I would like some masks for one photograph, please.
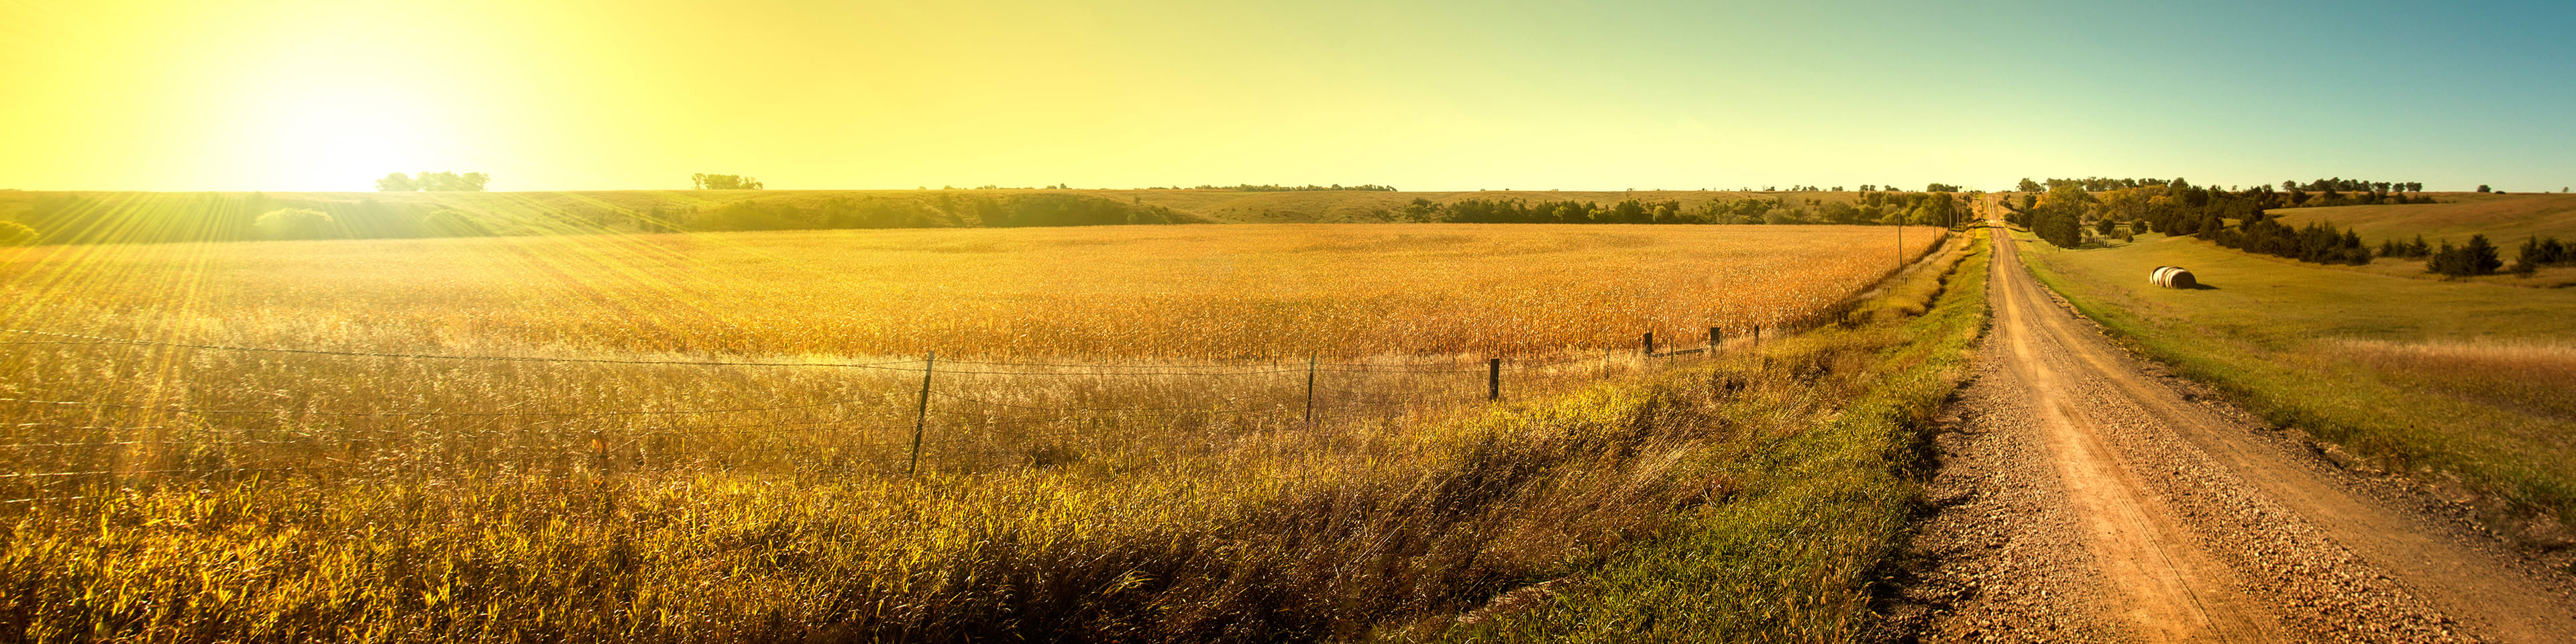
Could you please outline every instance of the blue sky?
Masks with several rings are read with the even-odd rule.
[[[411,2],[255,0],[216,6],[167,0],[0,1],[0,82],[16,91],[0,108],[0,188],[358,190],[389,171],[486,171],[500,190],[682,188],[691,172],[753,174],[773,188],[898,188],[981,184],[1104,187],[1252,183],[1381,183],[1417,190],[1690,188],[1949,183],[1994,190],[2025,176],[2185,176],[2199,183],[2246,184],[2335,176],[2423,182],[2434,189],[2554,190],[2575,183],[2576,3],[2456,3],[2428,8],[2390,3],[1670,2],[1037,2],[457,0],[432,13]]]

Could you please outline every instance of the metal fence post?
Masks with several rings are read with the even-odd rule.
[[[917,474],[918,463],[926,424],[926,412],[935,360],[935,351],[925,355],[924,364],[924,374],[916,411],[916,427],[912,438],[910,458],[907,470],[908,475]]]

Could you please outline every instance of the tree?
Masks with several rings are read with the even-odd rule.
[[[759,190],[764,188],[758,179],[743,175],[725,175],[700,173],[691,175],[694,189],[717,190]]]
[[[429,191],[484,191],[490,176],[477,172],[460,174],[452,172],[421,172],[412,181],[415,189]],[[397,174],[378,181],[380,190],[384,187],[386,181],[401,175]]]
[[[2459,277],[2494,274],[2503,264],[2499,258],[2497,250],[2483,235],[2473,235],[2466,246],[2454,247],[2445,241],[2439,250],[2433,253],[2427,264],[2427,271],[2448,276]]]
[[[2488,193],[2492,191],[2489,185],[2483,184],[2476,187],[2476,192],[2481,193]]]
[[[403,173],[396,172],[389,174],[375,182],[376,189],[380,191],[392,192],[401,191],[415,191],[420,189],[419,184],[409,176]]]
[[[2021,192],[2038,192],[2043,189],[2041,185],[2029,178],[2025,177],[2017,185],[2017,190]]]
[[[2053,187],[2039,199],[2035,207],[2036,215],[2031,226],[2033,233],[2052,244],[2066,248],[2078,247],[2082,242],[2081,220],[2092,198],[2079,182],[2064,182]]]

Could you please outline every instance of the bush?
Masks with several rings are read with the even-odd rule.
[[[21,246],[35,243],[41,236],[37,231],[30,227],[20,223],[11,221],[0,221],[0,246]]]
[[[316,239],[336,236],[333,218],[327,213],[315,210],[299,208],[285,208],[265,212],[255,219],[254,226],[263,236],[272,239]]]

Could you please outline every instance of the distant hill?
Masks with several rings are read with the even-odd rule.
[[[2434,193],[2444,204],[2374,205],[2280,209],[2268,211],[2293,226],[2317,221],[2354,229],[2367,242],[2373,245],[2386,238],[2412,239],[2419,234],[2436,244],[2445,239],[2462,243],[2474,234],[2484,234],[2500,246],[2509,249],[2531,235],[2555,236],[2576,241],[2576,193],[2524,193],[2502,194],[2468,193]]]
[[[1626,191],[1503,191],[1409,192],[1359,190],[1247,191],[1228,189],[945,189],[937,190],[660,190],[481,192],[75,192],[0,190],[0,219],[32,224],[51,242],[82,243],[102,242],[221,241],[259,238],[254,224],[261,213],[291,208],[326,212],[345,237],[410,237],[651,232],[673,229],[705,230],[1084,225],[1127,223],[1367,223],[1403,221],[1402,209],[1417,198],[1444,205],[1469,200],[1581,201],[1608,204],[1631,199],[1653,203],[1678,201],[1685,210],[1713,200],[1774,199],[1787,208],[1857,200],[1858,192]]]
[[[1418,197],[1445,204],[1466,199],[1508,198],[1613,202],[1632,198],[1653,201],[1681,201],[1686,207],[1711,199],[1774,195],[1850,202],[1857,192],[1624,191],[1455,191],[1451,192],[1313,191],[1252,192],[1227,189],[963,189],[959,190],[647,190],[487,192],[272,192],[263,194],[280,202],[421,204],[475,211],[541,211],[586,214],[596,211],[644,211],[654,207],[703,209],[749,200],[812,206],[836,199],[880,199],[932,203],[943,197],[954,199],[982,195],[1058,194],[1158,205],[1214,223],[1314,223],[1387,221],[1394,211]],[[207,194],[247,196],[249,192],[64,192],[0,190],[0,218],[24,213],[35,199],[49,195],[133,195],[161,199],[192,199]]]

